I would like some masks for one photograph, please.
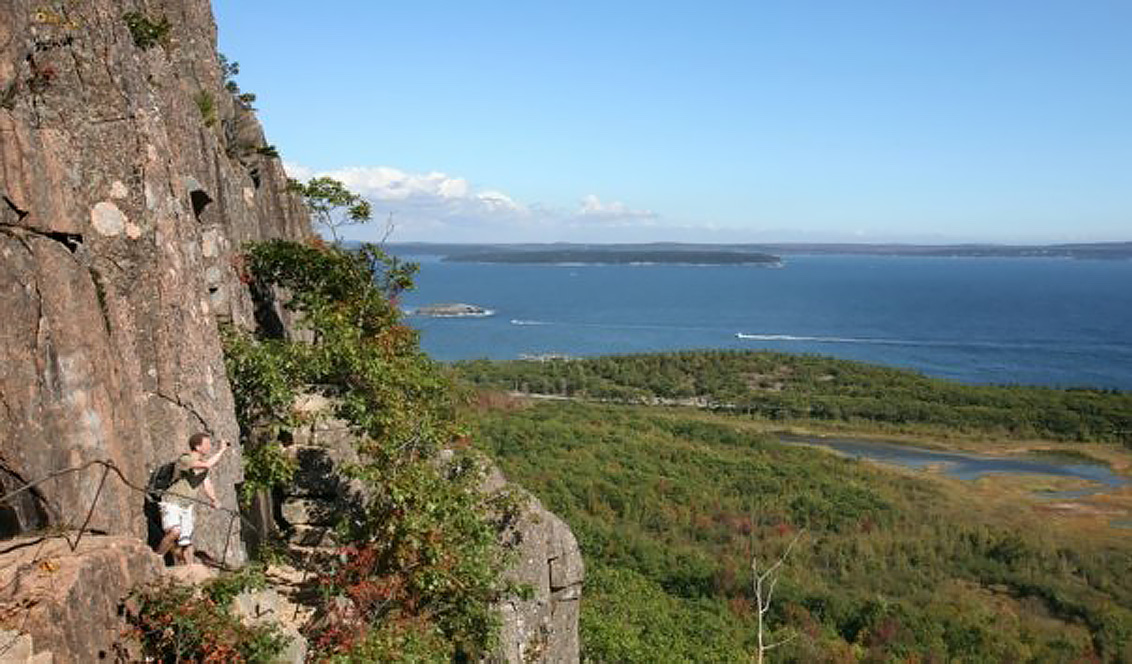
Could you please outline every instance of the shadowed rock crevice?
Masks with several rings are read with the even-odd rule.
[[[283,339],[286,335],[286,326],[284,322],[279,301],[274,290],[257,282],[253,282],[250,286],[250,293],[253,306],[253,314],[258,334],[264,337],[276,339]]]
[[[68,249],[72,253],[77,253],[83,244],[83,236],[77,233],[57,232],[43,232],[43,236],[58,242]]]
[[[11,211],[15,213],[17,221],[21,221],[30,213],[26,210],[22,209],[13,202],[7,195],[2,196],[4,202]]]
[[[38,489],[32,488],[15,494],[0,502],[0,539],[7,539],[24,533],[33,532],[46,528],[51,522],[49,506]],[[28,483],[22,477],[0,463],[0,496],[5,496]]]
[[[200,426],[202,431],[209,431],[210,428],[206,420],[197,409],[174,397],[169,396],[160,392],[154,392],[150,394],[155,397],[171,404],[191,415]]]
[[[189,195],[193,213],[196,219],[200,222],[203,213],[209,204],[212,203],[212,198],[204,191],[200,189],[194,189],[189,192]]]
[[[7,229],[18,229],[18,232],[22,232],[42,237],[57,242],[66,248],[70,253],[75,254],[83,247],[84,238],[82,234],[57,231],[46,231],[34,228],[0,222],[0,230]],[[25,212],[24,215],[29,214]]]
[[[91,266],[88,270],[92,284],[94,288],[99,308],[102,318],[103,327],[108,337],[111,333],[111,324],[110,313],[108,309],[107,297],[102,275]]]

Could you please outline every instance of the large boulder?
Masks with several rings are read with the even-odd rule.
[[[275,658],[275,664],[302,664],[306,661],[309,645],[300,632],[296,617],[301,613],[298,607],[274,589],[269,588],[261,590],[250,590],[242,592],[233,599],[232,611],[247,625],[274,625],[288,640],[287,648]]]
[[[511,490],[518,491],[522,498],[519,515],[503,534],[504,542],[514,549],[515,562],[506,574],[510,580],[533,591],[527,599],[512,597],[505,599],[499,606],[502,620],[500,647],[490,660],[510,664],[527,664],[531,663],[562,664],[578,662],[580,658],[578,623],[584,573],[584,563],[574,535],[565,522],[544,508],[539,500],[528,492],[511,485]],[[484,491],[496,491],[509,486],[501,472],[493,466],[488,469]]]
[[[55,664],[54,654],[46,650],[37,651],[32,638],[29,634],[25,634],[9,630],[0,629],[0,664]]]
[[[114,661],[115,648],[127,626],[120,616],[119,606],[133,588],[159,578],[163,568],[161,561],[142,541],[126,537],[86,535],[74,549],[62,538],[39,539],[21,538],[4,542],[0,555],[0,628],[29,636],[36,653],[51,652],[56,664]]]

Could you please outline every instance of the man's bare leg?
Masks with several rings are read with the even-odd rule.
[[[191,565],[195,563],[194,551],[194,547],[190,544],[183,548],[182,552],[184,563],[187,565]]]
[[[174,527],[167,531],[159,546],[156,551],[157,555],[164,557],[167,552],[169,551],[180,536],[180,528]]]

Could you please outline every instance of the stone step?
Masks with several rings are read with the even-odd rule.
[[[288,546],[288,554],[290,559],[296,567],[317,570],[322,570],[326,569],[337,560],[339,555],[337,548],[297,545],[293,544]]]
[[[212,579],[218,576],[219,572],[214,569],[198,563],[189,565],[180,565],[164,568],[162,572],[164,576],[168,577],[178,583],[190,585],[195,585],[203,583]]]
[[[46,651],[34,653],[33,637],[29,634],[22,634],[16,631],[0,629],[0,664],[54,664],[54,656],[52,652]]]
[[[320,526],[332,524],[336,517],[334,513],[336,507],[333,501],[310,498],[286,498],[280,507],[284,520],[288,523],[294,525]]]
[[[289,641],[284,651],[275,658],[274,664],[301,664],[305,661],[309,646],[307,642],[300,632],[300,628],[309,615],[304,608],[293,603],[286,596],[271,588],[242,592],[233,599],[232,611],[247,625],[275,624]]]
[[[24,664],[32,657],[33,645],[31,636],[8,630],[0,630],[0,664]]]
[[[291,528],[288,532],[288,539],[293,545],[332,550],[339,545],[332,528],[298,525]]]

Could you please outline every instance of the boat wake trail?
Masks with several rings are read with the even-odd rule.
[[[1069,345],[1065,340],[1044,339],[1001,341],[970,339],[918,339],[821,335],[802,335],[775,333],[755,333],[739,332],[732,335],[741,342],[752,342],[754,346],[761,342],[775,343],[830,344],[939,348],[1010,351],[1025,350],[1047,351],[1060,353],[1071,352],[1087,353],[1103,347],[1105,352],[1127,354],[1132,352],[1132,345],[1108,341],[1093,343],[1078,340]],[[580,329],[592,329],[659,332],[707,333],[713,336],[725,331],[718,327],[706,326],[657,325],[621,323],[601,323],[524,319],[511,319],[510,324],[514,326],[530,327],[539,326],[563,326]]]
[[[878,343],[882,344],[886,343],[890,344],[911,343],[916,342],[902,342],[898,340],[875,339],[863,338],[815,336],[800,336],[781,334],[749,334],[740,332],[735,335],[738,339],[748,340],[771,341],[798,341],[815,342],[838,343]]]

